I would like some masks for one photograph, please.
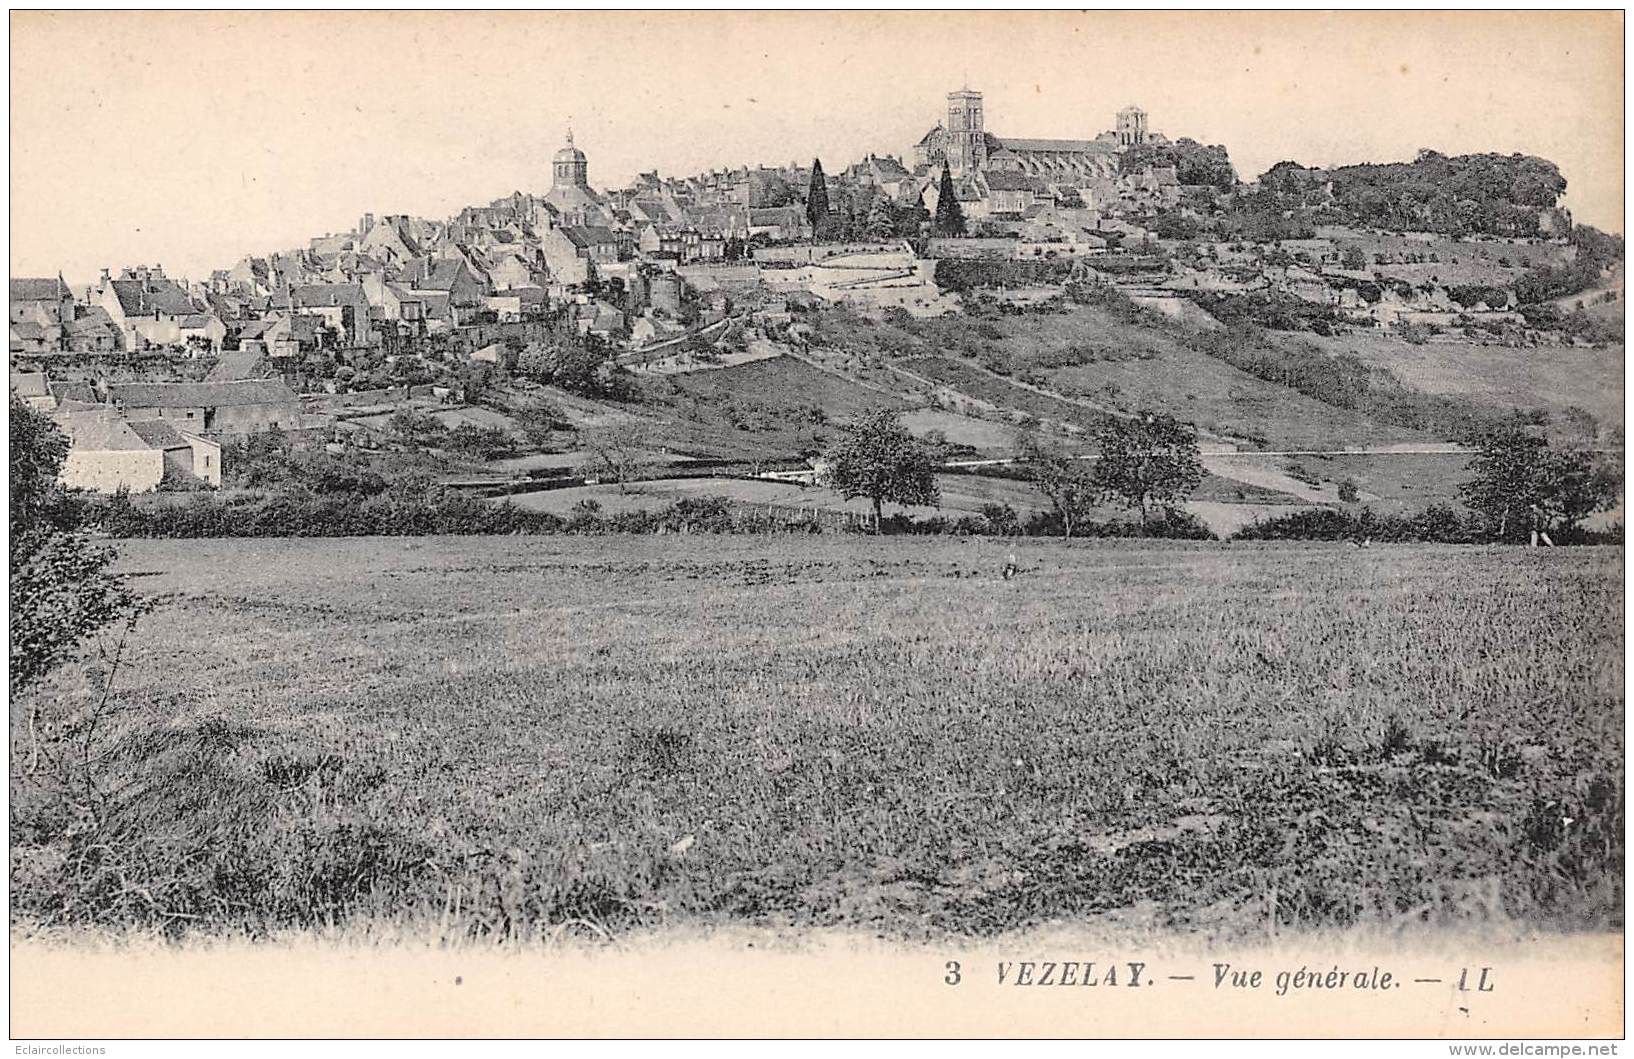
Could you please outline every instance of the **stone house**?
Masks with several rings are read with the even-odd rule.
[[[40,411],[49,411],[56,407],[57,399],[53,393],[46,375],[42,372],[24,372],[12,371],[10,375],[10,391],[30,407]]]
[[[162,453],[166,465],[178,472],[195,478],[213,487],[221,486],[221,447],[219,443],[192,433],[180,431],[169,420],[154,419],[131,422],[130,427],[148,446]]]
[[[199,326],[197,318],[205,313],[205,307],[197,303],[185,289],[165,276],[160,266],[139,266],[125,271],[115,280],[106,269],[91,296],[92,303],[104,310],[112,323],[121,332],[123,348],[129,350],[158,346],[185,345],[188,339],[202,335],[205,329]]]
[[[281,379],[202,383],[116,383],[108,385],[108,400],[130,420],[165,419],[184,431],[208,435],[248,435],[276,429],[291,430],[301,427],[300,400]]]
[[[517,287],[496,291],[485,299],[486,306],[497,314],[500,321],[516,321],[541,315],[546,311],[548,304],[547,293],[542,287]]]
[[[68,438],[70,446],[59,475],[63,487],[109,493],[124,489],[134,493],[148,492],[158,488],[163,479],[166,462],[164,452],[153,447],[113,410],[104,409],[59,413],[52,419]]]
[[[370,325],[370,301],[360,283],[340,284],[307,284],[291,287],[286,293],[285,302],[290,312],[317,317],[322,320],[322,326],[334,332],[348,346],[367,346],[375,344],[376,338]]]
[[[13,328],[13,346],[20,339],[27,347],[27,352],[53,352],[64,348],[64,329],[75,317],[75,299],[60,275],[54,278],[17,278],[9,281],[9,321]]]
[[[80,353],[111,353],[121,349],[122,335],[106,311],[99,306],[92,306],[64,325],[65,345],[68,351]]]
[[[480,305],[487,291],[487,283],[478,277],[464,259],[457,257],[420,258],[406,266],[398,279],[399,285],[410,291],[443,294],[451,307],[460,308]]]

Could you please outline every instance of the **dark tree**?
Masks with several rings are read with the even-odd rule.
[[[572,423],[564,415],[558,405],[546,399],[539,399],[516,410],[512,415],[528,443],[536,447],[543,448],[551,442],[554,431],[572,429]]]
[[[649,429],[643,421],[627,420],[604,427],[581,432],[580,441],[591,456],[600,477],[615,481],[621,493],[627,492],[629,484],[640,479],[655,463],[652,453],[653,443]]]
[[[1066,537],[1072,537],[1075,527],[1081,525],[1099,500],[1100,490],[1090,463],[1050,448],[1032,431],[1022,431],[1018,441],[1020,458],[1034,485],[1045,497],[1060,520]]]
[[[944,165],[938,191],[935,215],[935,231],[938,236],[949,237],[963,236],[966,231],[966,224],[962,209],[959,205],[956,191],[949,167]]]
[[[864,415],[848,426],[825,454],[824,481],[847,499],[866,497],[872,501],[875,532],[880,532],[883,501],[906,505],[934,505],[940,497],[935,475],[937,464],[929,449],[908,432],[894,411],[884,410]]]
[[[492,388],[495,373],[493,365],[483,362],[468,362],[459,366],[456,375],[461,393],[461,400],[468,404],[477,404]]]
[[[864,234],[870,239],[888,239],[895,235],[896,223],[891,204],[886,196],[881,194],[874,197],[870,205],[868,213],[863,223]]]
[[[1520,533],[1531,505],[1542,505],[1546,495],[1547,466],[1550,455],[1547,443],[1543,438],[1528,433],[1517,425],[1507,425],[1489,432],[1482,440],[1479,451],[1465,467],[1475,476],[1460,488],[1461,499],[1485,521],[1488,535],[1500,541]]]
[[[1195,432],[1168,415],[1144,413],[1130,420],[1115,419],[1097,433],[1100,455],[1093,478],[1103,494],[1130,508],[1139,508],[1143,531],[1147,525],[1152,504],[1171,509],[1185,500],[1201,481],[1203,473]]]
[[[812,228],[814,241],[826,235],[830,226],[830,216],[826,177],[824,173],[819,159],[814,158],[808,190],[806,206],[806,216]]]
[[[1545,512],[1566,532],[1573,532],[1584,519],[1591,514],[1611,508],[1621,498],[1622,476],[1617,466],[1586,450],[1572,449],[1553,452],[1547,466],[1548,490]]]
[[[1462,500],[1485,522],[1487,536],[1496,540],[1520,540],[1529,524],[1528,513],[1535,504],[1550,521],[1571,532],[1588,515],[1613,505],[1621,494],[1621,479],[1618,471],[1585,449],[1552,450],[1546,440],[1510,423],[1488,433],[1466,467],[1474,476],[1459,489]]]
[[[108,572],[116,553],[111,549],[96,546],[78,531],[57,479],[70,446],[56,425],[13,395],[10,402],[10,663],[9,684],[13,693],[33,683],[75,654],[86,639],[114,624],[133,621],[143,608],[119,576]]]

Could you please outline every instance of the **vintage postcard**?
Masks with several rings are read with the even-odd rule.
[[[1570,1040],[1578,1055],[1613,1055],[1624,1030],[1624,21],[1623,12],[620,12],[18,11],[10,14],[9,799],[10,1034],[25,1055],[113,1039],[798,1037],[1407,1038],[1479,1054],[1497,1040]]]

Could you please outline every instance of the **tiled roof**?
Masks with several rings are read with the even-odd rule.
[[[1042,191],[1043,183],[1023,173],[1003,170],[990,170],[984,176],[990,190],[996,191],[1007,190],[1023,190]]]
[[[360,284],[304,284],[290,287],[290,300],[298,307],[335,306],[354,305],[366,303],[367,299]]]
[[[785,225],[799,225],[804,223],[806,219],[804,212],[796,206],[758,208],[750,210],[750,223],[754,226]]]
[[[564,227],[560,230],[577,248],[584,248],[595,245],[617,244],[618,239],[611,229],[604,226],[585,225]]]
[[[72,382],[70,383],[58,383],[54,388],[60,402],[76,401],[91,404],[100,404],[94,390],[88,382]]]
[[[252,320],[234,321],[229,330],[235,332],[240,339],[251,339],[260,338],[275,326],[280,321],[274,320],[260,319],[262,320]],[[223,354],[224,359],[232,354]]]
[[[151,447],[161,449],[173,449],[190,447],[188,441],[167,421],[162,418],[128,423],[130,429]]]
[[[459,271],[464,262],[458,259],[444,258],[422,258],[411,263],[405,268],[401,279],[419,290],[442,291],[450,291],[459,276]]]
[[[44,301],[60,301],[69,295],[69,291],[59,278],[12,278],[9,285],[9,293],[11,302]]]
[[[1110,150],[1107,144],[1090,140],[1028,139],[1000,137],[999,142],[1006,148],[1014,152],[1104,153]]]
[[[287,404],[297,402],[298,398],[282,380],[246,380],[240,381],[193,383],[140,383],[110,384],[108,388],[110,400],[124,406],[174,408],[205,407],[230,407],[265,404]]]
[[[102,307],[97,306],[92,308],[82,316],[64,324],[65,330],[72,335],[77,335],[100,331],[113,331],[113,320]]]
[[[152,447],[122,418],[108,410],[64,412],[53,416],[53,420],[70,439],[71,450],[88,451],[134,451],[147,450]]]
[[[185,291],[168,281],[152,283],[137,279],[119,279],[110,281],[121,308],[126,315],[154,315],[157,311],[170,315],[184,315],[196,312],[198,307]]]
[[[237,381],[261,377],[266,371],[266,361],[262,353],[253,351],[230,351],[221,354],[217,363],[208,374],[205,381],[214,382]]]

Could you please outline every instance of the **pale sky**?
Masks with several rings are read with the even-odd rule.
[[[1134,101],[1149,110],[1152,130],[1225,145],[1245,180],[1284,158],[1315,165],[1410,159],[1419,149],[1534,153],[1557,161],[1570,184],[1566,202],[1580,222],[1623,231],[1622,13],[1143,13],[483,13],[87,13],[11,14],[11,274],[64,275],[74,284],[93,281],[102,267],[162,263],[168,272],[198,278],[245,255],[302,245],[313,235],[350,229],[365,211],[443,217],[518,189],[542,193],[569,122],[597,187],[621,186],[642,169],[680,176],[713,167],[820,159],[831,172],[869,152],[904,155],[943,112],[946,92],[966,85],[984,92],[988,130],[1004,136],[1088,138],[1112,126],[1115,110]]]

